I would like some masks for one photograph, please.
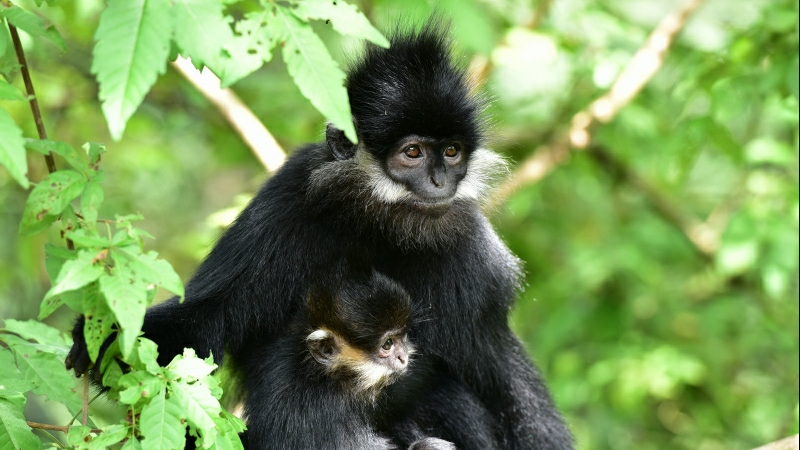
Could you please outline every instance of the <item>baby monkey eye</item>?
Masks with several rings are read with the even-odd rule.
[[[410,145],[404,150],[404,154],[409,157],[412,158],[417,158],[421,156],[422,152],[419,146],[415,145]]]
[[[382,349],[387,351],[391,349],[393,345],[393,339],[390,338],[386,340],[381,346]]]
[[[448,157],[453,157],[457,155],[458,153],[458,148],[453,145],[449,145],[445,150],[444,154]]]

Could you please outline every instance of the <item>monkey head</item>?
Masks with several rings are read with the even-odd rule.
[[[369,44],[362,58],[353,64],[348,73],[347,86],[358,142],[350,142],[342,131],[329,123],[326,132],[326,142],[332,158],[313,172],[310,178],[309,195],[341,200],[336,207],[357,226],[371,226],[405,247],[442,247],[453,243],[458,236],[472,231],[473,211],[487,193],[491,182],[506,170],[506,164],[500,156],[484,148],[486,124],[481,114],[487,100],[473,92],[464,69],[453,61],[447,35],[448,27],[433,19],[417,31],[398,30],[389,36],[391,47],[387,49]]]
[[[318,287],[312,288],[307,299],[310,332],[305,339],[311,357],[322,367],[325,374],[343,382],[356,392],[375,395],[381,389],[405,373],[414,350],[406,335],[406,331],[410,317],[410,298],[401,285],[374,271],[367,280],[349,279],[342,286],[335,290]]]

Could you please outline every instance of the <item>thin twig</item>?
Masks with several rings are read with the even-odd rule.
[[[61,448],[65,448],[64,444],[57,438],[51,433],[46,430],[42,429],[38,429],[38,431],[42,433],[51,439],[54,443],[56,447]]]
[[[30,98],[29,102],[40,139],[47,140],[47,134],[43,122],[38,102],[28,68],[26,60],[17,29],[16,27],[9,22],[8,26],[15,50],[26,89],[27,93]],[[57,170],[52,152],[49,152],[45,157],[49,173],[53,173]]]
[[[49,430],[58,431],[66,433],[68,432],[70,427],[66,426],[62,426],[26,421],[26,422],[29,427],[44,430]],[[94,433],[99,433],[103,431],[102,429],[94,428],[90,431]]]
[[[82,414],[82,410],[80,411],[79,411],[73,415],[70,421],[67,425],[67,427],[70,427],[74,423],[78,416]],[[91,404],[105,392],[101,390],[91,399],[90,399],[88,403],[89,405]]]
[[[219,78],[207,69],[200,72],[195,68],[190,60],[179,56],[172,65],[200,91],[205,97],[215,105],[236,130],[255,154],[265,168],[270,172],[274,172],[282,165],[286,158],[286,153],[262,123],[231,89],[222,89]]]
[[[89,384],[89,376],[84,376],[83,384],[84,384],[83,396],[82,413],[82,423],[84,426],[87,425],[88,421]]]

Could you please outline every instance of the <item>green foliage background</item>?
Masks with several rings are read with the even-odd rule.
[[[501,236],[525,262],[527,278],[511,321],[543,372],[582,449],[747,449],[798,432],[798,42],[798,5],[796,1],[745,0],[705,0],[676,41],[656,77],[616,119],[595,129],[595,138],[626,170],[583,151],[538,183],[522,187],[491,215]],[[224,225],[266,178],[264,170],[216,109],[173,69],[167,69],[131,118],[121,140],[113,143],[98,98],[98,87],[90,64],[102,1],[75,0],[35,9],[59,28],[68,50],[22,35],[49,135],[78,147],[85,141],[106,142],[110,151],[103,157],[105,200],[99,215],[109,217],[120,211],[140,212],[147,218],[140,226],[157,238],[147,242],[187,280]],[[442,0],[437,8],[454,22],[453,36],[466,61],[484,59],[490,63],[485,88],[495,99],[489,112],[494,120],[494,148],[520,162],[567,130],[572,116],[603,94],[659,21],[681,3],[667,0]],[[36,318],[40,301],[50,286],[44,263],[44,243],[63,244],[57,233],[24,237],[16,234],[28,193],[0,168],[0,318]],[[232,86],[286,149],[323,138],[324,119],[293,84],[277,51],[272,62]],[[709,254],[699,251],[679,228],[659,214],[652,194],[640,190],[626,173],[634,173],[687,216],[707,223],[710,234],[720,238]],[[380,29],[389,29],[398,17],[417,21],[433,9],[427,0],[364,0],[356,3]],[[340,63],[361,44],[319,22],[314,28]],[[71,416],[36,399],[27,403],[27,420],[63,424]],[[27,103],[0,101],[27,137],[37,136]],[[115,405],[98,401],[92,410],[98,424],[118,421]],[[48,173],[41,156],[29,151],[29,180],[40,180]],[[63,308],[46,321],[61,329],[70,329],[73,316]]]

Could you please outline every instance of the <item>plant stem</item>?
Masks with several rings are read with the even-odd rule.
[[[67,423],[67,427],[70,427],[75,421],[79,415],[81,415],[82,411],[78,411],[72,418],[68,424]],[[93,403],[99,396],[103,394],[102,390],[96,394],[88,403],[89,405]]]
[[[66,433],[68,432],[70,427],[39,423],[35,422],[27,421],[27,425],[32,428],[43,430],[49,430],[58,431]],[[90,431],[97,434],[103,431],[100,429],[95,428]]]
[[[88,422],[88,404],[89,398],[88,400],[89,392],[89,376],[85,374],[84,379],[83,404],[82,405],[82,424],[85,426]]]
[[[40,139],[47,140],[47,134],[43,122],[38,102],[28,68],[26,60],[17,29],[9,21],[8,26],[14,46],[18,61],[21,66],[21,73],[23,78],[27,93],[30,97],[29,101]],[[57,170],[52,152],[44,156],[47,163],[48,170],[51,174]]]
[[[9,20],[8,26],[15,50],[26,89],[27,94],[30,98],[29,102],[36,125],[40,140],[48,140],[38,102],[26,60],[17,29]],[[52,151],[48,153],[45,158],[49,173],[54,173],[57,169]],[[74,244],[71,239],[66,239],[67,248],[74,251]]]
[[[43,429],[39,429],[39,431],[47,436],[54,442],[55,446],[62,449],[65,448],[62,442],[54,436],[54,435]]]

